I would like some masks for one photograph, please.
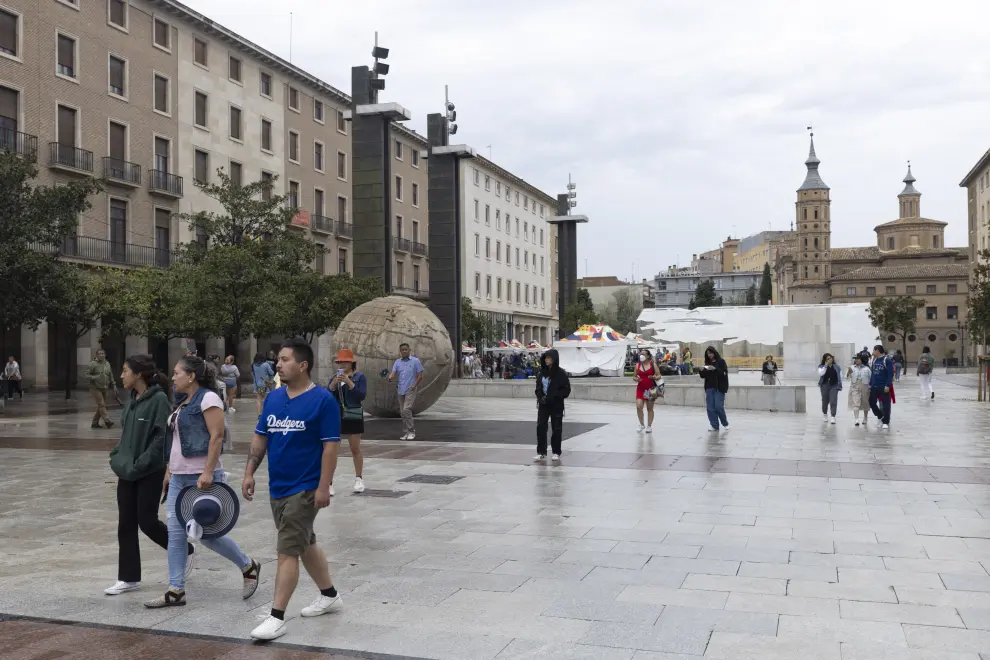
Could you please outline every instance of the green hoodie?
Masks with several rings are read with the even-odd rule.
[[[152,385],[138,398],[132,390],[124,406],[121,418],[122,435],[120,441],[110,453],[110,467],[117,476],[126,481],[135,481],[165,468],[164,451],[165,435],[167,431],[167,421],[171,408],[167,395],[158,385]]]

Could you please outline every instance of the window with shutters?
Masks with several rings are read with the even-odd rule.
[[[170,173],[170,153],[171,143],[168,139],[156,136],[154,142],[154,153],[155,165],[154,169],[162,173]]]
[[[234,161],[230,161],[230,178],[232,185],[239,187],[243,185],[242,180],[243,169],[241,163]]]
[[[231,81],[241,83],[242,81],[242,75],[241,71],[242,63],[240,59],[233,56],[229,56],[228,76]]]
[[[395,175],[395,198],[398,202],[403,200],[403,181],[401,176]]]
[[[164,76],[159,74],[154,74],[154,110],[167,115],[170,114],[169,93],[169,79]]]
[[[57,115],[58,122],[57,129],[58,144],[75,147],[77,139],[77,127],[78,111],[74,108],[62,105],[59,105]]]
[[[348,272],[347,263],[347,250],[342,248],[338,248],[338,273],[343,274]]]
[[[395,156],[396,160],[403,161],[403,145],[397,138],[394,143]]]
[[[928,284],[930,285],[926,285],[926,293],[928,294],[932,294],[937,293],[937,285],[933,284]]]
[[[260,94],[268,98],[272,98],[272,77],[270,73],[264,72],[260,72]]]
[[[412,242],[416,243],[420,242],[419,222],[413,219],[412,224]]]
[[[197,91],[195,94],[195,111],[194,124],[198,127],[203,128],[207,128],[208,106],[208,98],[205,93]]]
[[[325,216],[325,194],[323,190],[316,188],[314,191],[314,197],[313,210],[316,215]]]
[[[317,99],[314,99],[314,120],[322,125],[324,122],[324,106],[323,102]]]
[[[412,183],[412,205],[418,208],[419,204],[419,185],[416,183]]]
[[[109,55],[109,94],[126,99],[126,94],[127,62],[123,58],[113,55]]]
[[[208,67],[208,46],[206,41],[198,38],[194,38],[194,62],[199,65],[204,67]]]
[[[21,20],[20,15],[6,9],[0,9],[0,54],[14,58],[19,60],[21,51],[20,44]]]
[[[401,239],[403,236],[403,219],[401,215],[396,215],[395,222],[395,238]]]
[[[76,63],[78,58],[77,45],[77,40],[74,38],[61,33],[57,35],[57,68],[56,72],[59,76],[75,80],[77,77],[77,70]]]
[[[242,119],[242,113],[241,109],[235,106],[230,106],[230,129],[229,134],[230,138],[241,142],[243,138]]]
[[[127,241],[127,228],[128,206],[127,201],[119,199],[111,198],[110,203],[110,233],[111,249],[115,252],[118,246],[123,247]]]
[[[957,288],[958,290],[957,284],[948,284],[947,287],[947,293],[948,293],[952,294],[957,293]]]
[[[108,21],[111,26],[127,30],[127,4],[126,0],[108,0]]]
[[[196,150],[195,153],[195,173],[194,171],[195,180],[201,183],[207,183],[209,180],[209,153],[200,150]]]
[[[170,250],[171,242],[170,238],[171,220],[171,211],[167,209],[155,208],[155,247],[160,251]]]
[[[324,173],[324,147],[323,143],[316,141],[318,142],[314,142],[314,168],[317,172]]]
[[[343,134],[347,134],[346,125],[347,123],[343,111],[337,109],[336,114],[336,127],[337,131]]]
[[[261,149],[268,152],[272,152],[272,122],[266,119],[262,119],[261,124]]]
[[[19,91],[6,87],[0,86],[0,143],[0,149],[17,150],[16,134],[19,130]]]
[[[270,201],[272,196],[273,174],[262,170],[261,177],[262,188],[261,193],[261,199],[264,201]]]
[[[299,163],[299,133],[292,131],[289,132],[289,137],[288,160],[294,163]]]
[[[167,22],[155,17],[153,32],[154,45],[167,51],[171,51],[171,27]]]
[[[113,121],[109,123],[109,155],[113,161],[112,168],[121,170],[113,174],[118,178],[124,178],[123,162],[127,160],[128,143],[127,126]]]
[[[347,176],[347,157],[345,153],[337,151],[337,178],[341,180],[346,180]]]
[[[419,151],[413,147],[411,150],[411,165],[415,168],[419,168]]]
[[[909,295],[913,295],[917,293],[915,285],[907,285],[906,288],[906,294]]]
[[[299,90],[291,86],[288,89],[288,104],[289,108],[295,111],[299,112]]]
[[[289,180],[288,198],[287,202],[291,208],[300,208],[301,204],[300,190],[300,186],[299,182]]]
[[[338,196],[337,201],[337,218],[336,218],[338,222],[347,222],[348,218],[348,209],[347,198],[343,196]]]

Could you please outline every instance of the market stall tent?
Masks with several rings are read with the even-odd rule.
[[[570,376],[584,376],[594,374],[614,377],[623,375],[626,352],[629,345],[626,337],[606,325],[584,325],[567,337],[557,340],[553,345],[560,355],[560,365]]]

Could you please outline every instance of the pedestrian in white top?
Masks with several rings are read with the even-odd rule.
[[[860,426],[859,415],[861,411],[863,415],[862,425],[866,426],[868,417],[870,381],[872,371],[868,365],[869,359],[868,355],[860,354],[855,356],[854,365],[849,368],[850,385],[848,399],[848,405],[854,416],[855,426]]]
[[[12,400],[15,391],[19,393],[21,399],[23,399],[23,391],[21,387],[21,382],[22,378],[19,364],[16,360],[14,356],[10,355],[5,365],[3,370],[0,374],[5,382],[6,389],[3,393],[4,396]]]

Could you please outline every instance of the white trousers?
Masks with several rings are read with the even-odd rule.
[[[926,400],[931,398],[932,392],[933,392],[931,382],[931,374],[919,374],[919,378],[921,389],[921,397]]]

